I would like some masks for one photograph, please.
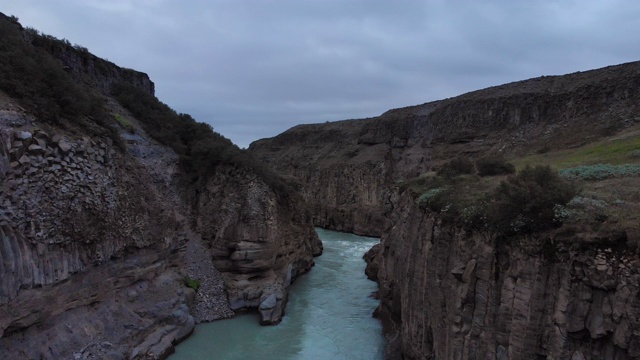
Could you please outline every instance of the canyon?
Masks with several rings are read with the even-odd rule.
[[[388,340],[387,359],[640,359],[640,231],[640,198],[637,174],[619,173],[572,180],[579,189],[571,200],[553,208],[554,224],[528,232],[498,232],[489,222],[470,226],[466,215],[476,203],[466,203],[453,214],[454,196],[441,208],[428,202],[440,192],[492,203],[490,195],[516,181],[515,174],[442,176],[453,159],[464,158],[473,164],[489,156],[513,163],[519,174],[530,165],[550,165],[561,172],[604,164],[632,169],[640,163],[640,61],[561,76],[546,76],[476,91],[451,98],[388,111],[376,117],[297,126],[273,138],[256,141],[244,152],[206,126],[167,107],[155,98],[155,86],[146,74],[120,67],[58,39],[23,28],[16,19],[0,15],[2,41],[19,55],[36,56],[43,61],[41,82],[58,90],[45,99],[20,91],[34,87],[7,61],[0,62],[0,358],[162,359],[173,351],[173,346],[190,335],[196,324],[234,316],[235,312],[256,311],[262,325],[278,324],[285,312],[289,285],[312,268],[324,248],[312,226],[382,238],[365,256],[368,276],[379,283],[380,304],[375,312]]]

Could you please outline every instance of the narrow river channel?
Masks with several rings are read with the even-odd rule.
[[[324,244],[324,254],[316,259],[316,265],[309,273],[297,279],[291,289],[285,317],[279,325],[266,327],[259,326],[257,315],[250,314],[211,323],[198,325],[193,335],[178,346],[171,360],[219,359],[223,360],[282,359],[322,360],[327,359],[362,360],[383,359],[385,341],[380,323],[370,315],[379,302],[369,296],[378,286],[364,275],[365,263],[362,256],[378,239],[318,229],[318,233]]]

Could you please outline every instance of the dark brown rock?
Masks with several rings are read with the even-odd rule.
[[[249,171],[220,166],[214,172],[218,175],[208,178],[205,183],[199,185],[200,190],[196,202],[198,210],[198,230],[203,236],[203,242],[211,244],[213,262],[224,278],[230,306],[232,310],[263,307],[260,310],[262,324],[274,324],[279,322],[283,315],[288,288],[295,278],[310,270],[314,264],[313,256],[321,251],[321,244],[310,222],[310,215],[301,207],[302,201],[292,194],[286,197],[277,195],[264,181]],[[274,306],[270,306],[274,297],[278,300]],[[211,222],[211,218],[218,218],[217,222]]]

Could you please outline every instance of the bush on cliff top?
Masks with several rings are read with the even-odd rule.
[[[506,175],[515,173],[515,166],[512,164],[507,162],[504,158],[497,156],[489,156],[478,159],[475,164],[479,176],[489,176]]]
[[[485,191],[473,183],[478,183],[478,177],[458,177],[450,179],[443,185],[431,188],[418,197],[417,202],[420,207],[439,213],[444,221],[456,222],[468,230],[490,230],[500,235],[526,234],[545,230],[560,224],[554,210],[560,205],[566,205],[577,193],[574,186],[560,177],[554,170],[547,166],[527,167],[517,174],[510,177],[491,190]],[[432,182],[442,184],[442,182]]]
[[[490,198],[489,211],[488,215],[491,223],[498,233],[504,234],[531,233],[541,231],[559,225],[555,213],[555,209],[558,205],[564,206],[578,193],[573,185],[560,177],[557,172],[553,170],[548,166],[541,166],[531,167],[527,166],[515,176],[511,176],[507,180],[502,182]]]
[[[79,126],[92,135],[107,135],[117,140],[117,134],[110,124],[110,119],[104,108],[104,100],[92,90],[75,82],[71,75],[63,69],[63,64],[40,45],[60,43],[64,44],[66,40],[59,40],[51,36],[40,34],[36,31],[30,31],[31,42],[26,41],[20,25],[5,18],[0,18],[0,89],[15,99],[41,122],[59,126],[67,124]]]
[[[94,122],[106,128],[107,115],[103,107],[104,102],[98,95],[75,82],[69,73],[64,71],[62,63],[53,57],[44,49],[36,45],[38,39],[46,37],[50,42],[62,40],[35,33],[33,43],[27,42],[23,36],[22,30],[19,24],[0,19],[0,89],[19,101],[21,105],[35,115],[39,121],[46,123],[60,125],[64,119],[84,128],[91,128]]]
[[[438,170],[437,174],[444,177],[448,178],[466,174],[474,174],[475,170],[473,162],[467,157],[463,156],[458,156],[446,163]]]

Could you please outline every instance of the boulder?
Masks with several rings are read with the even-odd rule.
[[[65,154],[69,152],[72,148],[72,144],[64,140],[60,140],[58,143],[58,146],[63,153]]]
[[[34,134],[34,136],[36,139],[47,140],[49,139],[49,135],[45,132],[41,130],[36,130]]]
[[[26,165],[30,163],[30,158],[26,155],[22,155],[18,161],[21,165]]]
[[[276,306],[277,302],[277,298],[276,294],[271,294],[264,300],[260,303],[259,309],[262,310],[268,310],[272,309]]]
[[[33,144],[28,147],[29,154],[30,153],[36,155],[40,155],[44,154],[44,150],[42,147],[38,145]]]
[[[25,142],[32,139],[32,135],[30,132],[24,131],[18,131],[14,133],[14,138],[19,141],[23,141]]]
[[[260,316],[260,325],[274,325],[279,323],[284,315],[284,307],[286,303],[283,299],[283,295],[282,291],[277,293],[272,293],[267,296],[263,295],[264,298],[259,305],[258,309]]]

